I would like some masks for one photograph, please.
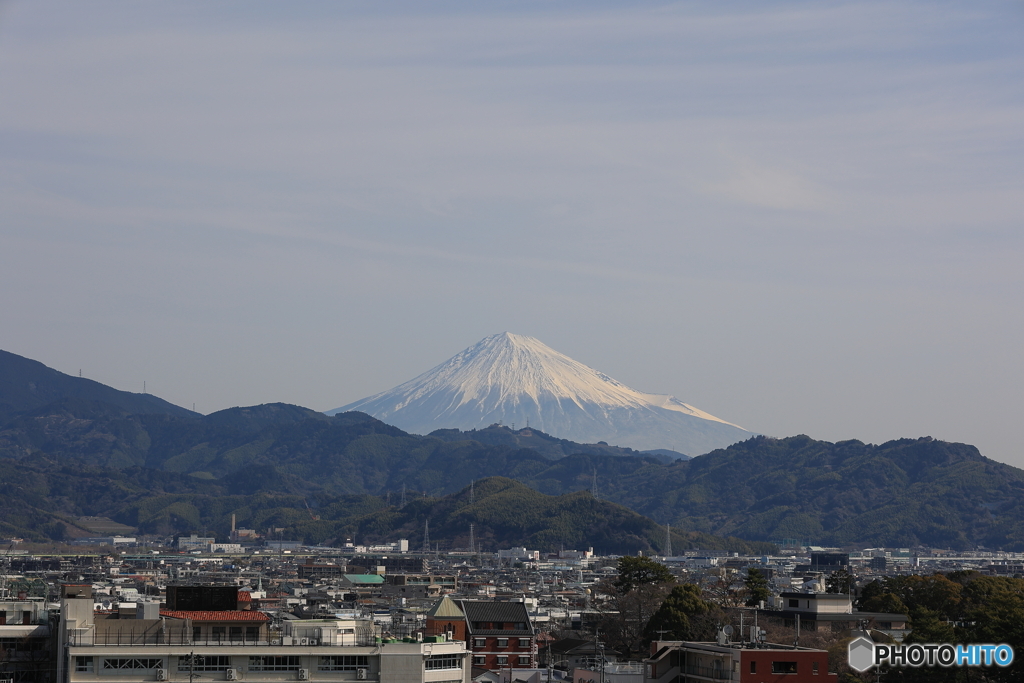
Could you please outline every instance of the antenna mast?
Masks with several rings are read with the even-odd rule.
[[[424,553],[430,553],[429,523],[429,519],[425,519],[423,547]]]

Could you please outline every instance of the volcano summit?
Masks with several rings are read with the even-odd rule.
[[[646,394],[633,389],[546,346],[537,339],[505,332],[486,338],[429,371],[392,389],[331,411],[327,414],[358,410],[409,432],[425,434],[440,428],[476,429],[498,422],[533,427],[556,437],[587,443],[599,441],[640,449],[668,448],[695,456],[748,438],[754,434],[666,395]]]

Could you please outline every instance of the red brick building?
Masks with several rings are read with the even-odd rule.
[[[505,602],[454,600],[445,596],[427,613],[426,635],[440,635],[451,632],[453,639],[464,640],[472,654],[472,666],[495,670],[522,668],[537,668],[537,645],[533,627],[525,604],[520,602]]]
[[[737,643],[721,645],[713,643],[682,642],[678,641],[656,642],[652,643],[652,656],[646,660],[645,683],[684,683],[726,680],[746,683],[835,683],[838,675],[828,672],[828,651],[774,644],[760,644],[755,647]]]

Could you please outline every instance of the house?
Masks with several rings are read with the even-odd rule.
[[[795,627],[798,622],[801,630],[810,631],[824,630],[843,631],[860,628],[865,621],[872,628],[883,631],[900,642],[908,626],[908,616],[903,614],[864,612],[854,610],[850,596],[843,594],[784,592],[776,600],[777,610],[759,610],[759,616],[781,618],[786,626]]]
[[[535,668],[537,664],[537,645],[535,633],[524,602],[475,601],[460,599],[455,600],[446,595],[427,613],[426,630],[427,635],[449,634],[456,639],[464,640],[472,653],[472,666],[490,670]]]
[[[721,637],[717,643],[677,641],[656,641],[651,644],[651,656],[646,660],[645,683],[690,683],[727,680],[742,683],[836,683],[838,675],[828,672],[828,651],[766,643],[751,645],[740,643],[728,643]]]

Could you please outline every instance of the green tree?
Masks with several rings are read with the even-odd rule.
[[[614,585],[620,592],[625,594],[645,585],[655,585],[673,582],[675,578],[665,565],[646,557],[640,556],[625,556],[620,558],[617,565],[618,575]]]
[[[829,576],[826,580],[826,592],[832,594],[847,594],[851,592],[854,584],[853,577],[844,569],[840,569]]]
[[[861,611],[895,614],[908,614],[908,608],[896,594],[892,593],[884,593],[870,598],[862,603]]]
[[[664,600],[675,578],[663,564],[641,556],[625,556],[620,559],[617,566],[619,571],[617,578],[604,584],[599,591],[610,597],[608,605],[610,609],[603,621],[601,629],[610,645],[628,657],[641,653],[643,649],[645,628],[652,616]]]
[[[748,597],[746,603],[747,606],[758,606],[760,602],[768,600],[769,595],[768,582],[762,571],[756,568],[749,568],[745,582],[745,586],[748,593]]]
[[[42,533],[44,534],[53,541],[66,541],[67,533],[65,524],[59,521],[52,521],[54,522],[44,525],[41,529]]]
[[[675,586],[650,619],[644,631],[644,638],[647,643],[653,640],[709,640],[714,638],[719,608],[703,598],[702,591],[698,585],[689,583]]]

